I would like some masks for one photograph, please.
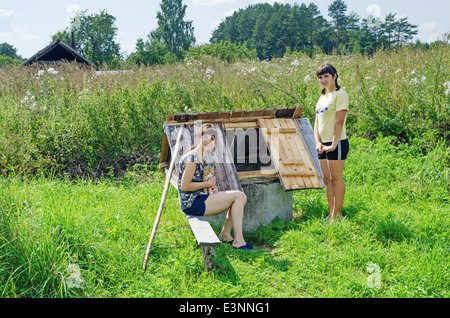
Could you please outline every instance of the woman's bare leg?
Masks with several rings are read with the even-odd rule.
[[[219,192],[209,196],[205,203],[206,206],[205,215],[216,215],[229,209],[222,231],[220,235],[229,240],[231,239],[231,230],[233,227],[235,238],[234,236],[233,247],[239,247],[245,245],[246,243],[243,236],[243,232],[242,228],[244,208],[247,199],[245,193],[235,190],[237,191],[227,191]]]

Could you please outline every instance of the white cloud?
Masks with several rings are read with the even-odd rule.
[[[194,6],[217,6],[225,4],[230,4],[235,3],[235,0],[192,0]]]
[[[418,25],[418,29],[420,36],[421,40],[430,43],[435,41],[438,40],[439,35],[439,23],[435,22],[429,22],[431,23],[426,23]]]
[[[6,32],[10,30],[11,21],[14,14],[14,12],[13,10],[9,10],[3,9],[0,8],[0,32]]]
[[[28,33],[27,29],[22,27],[13,27],[12,29],[7,32],[0,32],[0,41],[3,40],[19,39],[22,40],[38,40],[42,39],[38,36]]]
[[[228,11],[225,14],[224,18],[221,19],[217,21],[212,24],[211,29],[214,30],[224,21],[226,17],[231,16],[235,13],[234,12],[238,11],[238,9],[232,9]]]
[[[0,9],[0,17],[11,17],[14,13],[14,11],[12,10]]]

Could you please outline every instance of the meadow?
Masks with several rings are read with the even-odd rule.
[[[99,74],[70,65],[53,70],[8,68],[0,70],[0,297],[59,298],[112,297],[116,298],[167,297],[247,298],[251,297],[326,298],[340,297],[351,298],[448,298],[450,286],[450,210],[449,193],[450,153],[448,131],[450,121],[448,75],[450,50],[447,45],[425,51],[405,48],[395,53],[379,52],[374,57],[288,54],[282,59],[261,62],[248,60],[228,63],[207,56],[172,65],[136,68],[114,74]],[[255,251],[238,251],[223,243],[217,249],[217,269],[210,273],[204,271],[199,248],[179,207],[177,191],[171,186],[146,270],[142,270],[143,259],[164,186],[164,176],[158,173],[155,164],[162,138],[162,124],[166,115],[187,110],[194,112],[222,110],[304,106],[304,116],[312,119],[319,90],[313,71],[326,60],[340,69],[340,83],[351,96],[351,110],[348,120],[351,148],[344,175],[346,190],[342,221],[329,224],[321,221],[327,214],[325,190],[307,190],[294,192],[294,219],[286,224],[278,220],[247,234],[247,240],[255,245]]]

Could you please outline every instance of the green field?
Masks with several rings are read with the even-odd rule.
[[[379,52],[371,58],[360,56],[308,56],[293,52],[280,59],[262,62],[250,60],[227,63],[211,57],[203,57],[172,65],[137,68],[124,73],[100,75],[70,66],[60,68],[57,75],[34,68],[3,68],[0,78],[0,297],[71,298],[199,297],[216,298],[283,297],[344,298],[448,298],[450,287],[450,209],[449,84],[450,48],[446,45],[424,51],[408,48],[393,52]],[[254,251],[238,251],[224,244],[217,247],[217,269],[210,273],[204,271],[199,247],[179,206],[177,191],[171,186],[146,271],[141,270],[144,256],[164,187],[165,177],[157,172],[155,161],[161,146],[163,121],[168,114],[189,110],[193,112],[302,106],[306,117],[312,121],[319,88],[313,73],[326,60],[335,65],[340,73],[340,84],[350,94],[350,110],[347,123],[351,148],[344,173],[346,193],[343,209],[344,220],[328,224],[322,221],[328,212],[324,190],[294,191],[294,219],[286,224],[277,220],[246,235],[246,240],[256,247]]]
[[[345,171],[347,191],[343,209],[344,220],[329,224],[321,221],[327,214],[325,192],[321,190],[296,191],[294,197],[294,219],[286,224],[279,220],[246,235],[257,248],[253,251],[237,251],[223,244],[217,248],[218,269],[209,274],[203,270],[201,252],[179,207],[177,191],[171,186],[146,270],[142,270],[143,259],[164,186],[164,179],[156,173],[132,171],[117,181],[71,181],[38,177],[29,179],[0,178],[0,220],[1,224],[0,263],[0,287],[1,297],[262,297],[449,297],[450,277],[450,236],[449,166],[439,159],[449,155],[449,148],[439,147],[425,156],[414,153],[408,147],[392,147],[389,138],[380,138],[376,142],[355,138],[351,138],[352,152]],[[370,271],[370,263],[379,267],[379,282],[373,279],[376,273]]]

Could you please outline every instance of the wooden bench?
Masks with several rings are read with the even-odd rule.
[[[198,243],[201,247],[203,264],[206,271],[210,271],[214,268],[214,264],[211,258],[216,256],[215,251],[215,246],[221,243],[221,242],[207,220],[205,216],[194,216],[186,215],[191,229]]]

